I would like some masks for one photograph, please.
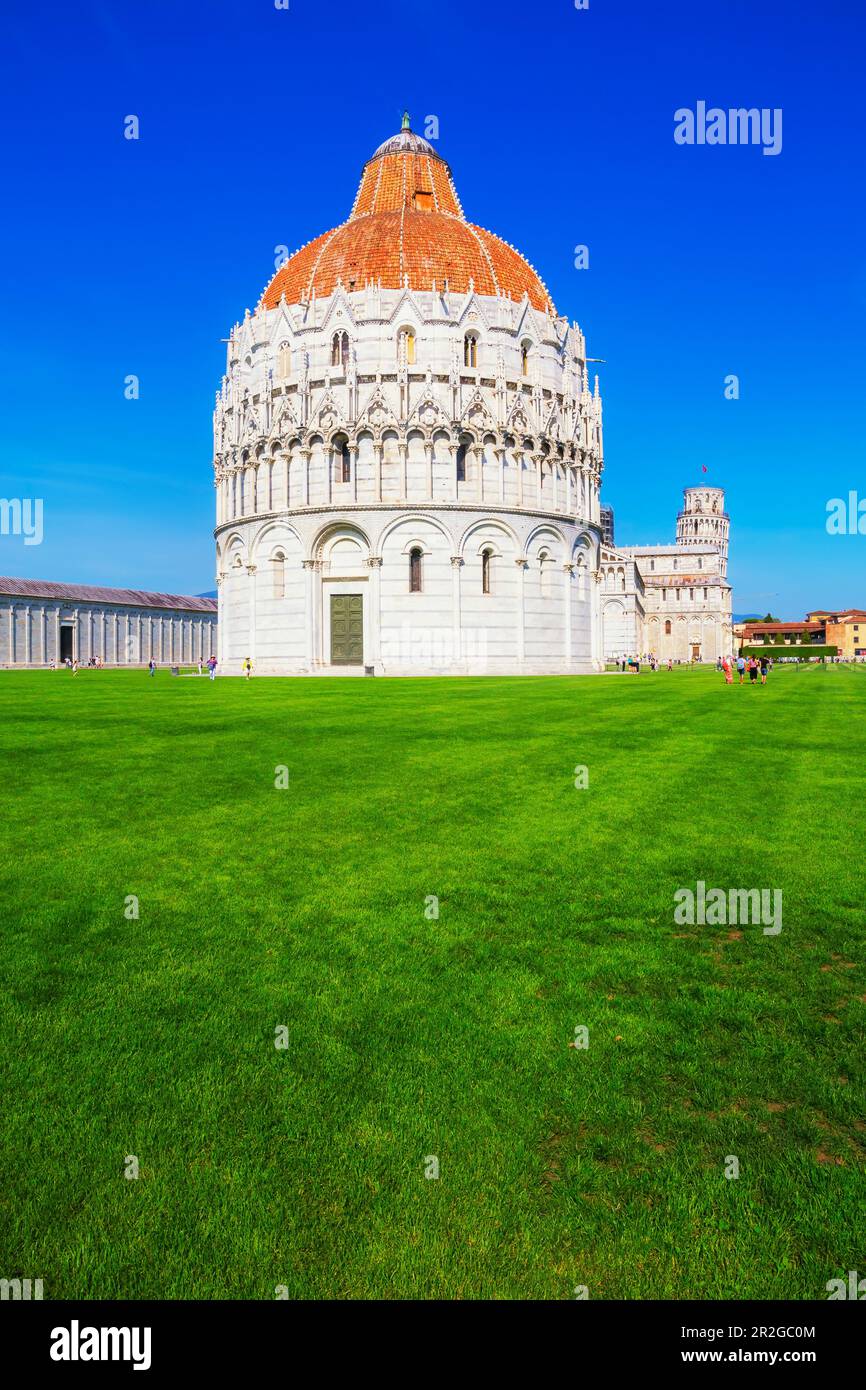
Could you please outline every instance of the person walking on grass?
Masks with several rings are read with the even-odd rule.
[[[763,655],[760,660],[761,685],[766,685],[769,662],[768,656]]]
[[[729,657],[726,655],[725,657],[719,659],[720,668],[723,672],[725,677],[725,683],[730,686],[733,682],[732,669]]]
[[[252,664],[251,660],[248,656],[244,662],[245,679],[249,680],[252,673]]]
[[[737,657],[737,668],[739,675],[739,683],[741,686],[744,682],[744,678],[746,669],[746,660],[742,653]]]
[[[217,658],[212,654],[207,663],[209,673],[209,677],[212,682],[215,678],[215,674],[217,665]]]
[[[758,670],[758,663],[754,657],[750,657],[748,665],[750,684],[754,684],[757,682]]]
[[[201,657],[198,660],[198,673],[200,677],[203,673],[203,663]]]
[[[149,661],[148,666],[149,676],[151,677],[155,676],[156,666],[155,661],[151,658]]]
[[[79,667],[79,663],[77,658],[74,658],[71,665],[72,675],[75,676],[77,675]]]

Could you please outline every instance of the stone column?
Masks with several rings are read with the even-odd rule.
[[[310,496],[310,460],[311,452],[309,448],[299,450],[302,465],[303,499],[303,506],[308,508]]]
[[[25,665],[32,665],[32,610],[30,604],[24,606],[24,620],[25,626],[24,641]]]
[[[257,567],[253,564],[247,564],[247,569],[249,592],[249,649],[246,654],[253,662],[256,658],[256,577]]]
[[[452,644],[453,649],[452,659],[456,664],[462,660],[461,604],[461,570],[464,562],[460,556],[451,556],[452,572],[452,609],[453,621]]]
[[[305,656],[308,666],[312,670],[315,658],[314,627],[314,586],[315,560],[303,560],[305,588],[305,612],[306,616],[305,629]]]
[[[457,477],[457,456],[458,446],[455,442],[448,445],[451,456],[451,482],[452,494],[451,501],[455,503],[458,501],[459,489]]]
[[[61,629],[61,608],[58,606],[54,611],[54,658],[55,662],[59,667],[60,661],[60,651],[61,643],[60,639]]]
[[[398,447],[400,459],[400,497],[405,501],[408,497],[408,442],[399,442]]]
[[[81,635],[79,629],[79,609],[73,609],[73,631],[72,660],[81,660],[81,654],[80,650],[81,644]]]
[[[563,564],[564,592],[565,640],[564,647],[565,661],[570,663],[572,659],[572,577],[574,570],[574,565],[570,563]]]
[[[476,457],[478,473],[477,477],[476,496],[478,502],[483,505],[484,498],[483,481],[485,456],[486,452],[483,442],[481,445],[475,447],[473,451]]]
[[[521,556],[515,562],[518,567],[518,573],[517,634],[518,663],[523,664],[525,657],[525,574],[527,562],[525,557]]]
[[[434,447],[432,441],[425,441],[425,447],[426,487],[426,498],[432,501],[433,495],[433,461]]]
[[[15,609],[14,604],[10,603],[8,613],[8,659],[10,664],[15,663]]]
[[[44,605],[39,611],[39,661],[42,666],[47,665],[46,617],[46,611]]]
[[[596,670],[604,670],[604,660],[601,615],[601,585],[603,574],[601,568],[592,572],[590,591],[591,613],[591,657]]]
[[[503,447],[498,450],[499,472],[499,499],[500,505],[505,505],[505,490],[506,462],[507,450]]]
[[[536,469],[536,493],[538,510],[540,511],[542,507],[542,458],[537,454],[534,458]]]
[[[216,578],[217,590],[217,650],[216,654],[219,668],[221,668],[224,660],[225,638],[225,594],[222,574],[218,574]]]
[[[381,602],[380,579],[382,560],[382,556],[370,556],[367,561],[370,572],[370,626],[371,646],[370,661],[374,666],[379,664],[381,657]]]
[[[555,457],[552,461],[553,485],[553,507],[554,511],[559,511],[559,462]]]
[[[377,502],[382,502],[382,463],[383,445],[381,441],[374,441],[373,447],[374,455],[374,497]]]
[[[349,446],[350,458],[350,465],[352,489],[352,499],[355,504],[358,500],[358,483],[357,470],[358,448],[356,443]]]

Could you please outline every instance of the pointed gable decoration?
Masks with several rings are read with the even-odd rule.
[[[357,430],[365,423],[375,432],[380,432],[388,427],[397,428],[398,422],[382,391],[377,385],[367,403],[360,413],[357,424]]]

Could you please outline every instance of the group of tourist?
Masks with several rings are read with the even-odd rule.
[[[211,680],[215,679],[215,674],[218,663],[216,656],[212,654],[205,663],[200,657],[197,664],[199,675],[203,675],[205,664]],[[157,668],[157,664],[152,657],[148,664],[148,672],[151,677],[155,676]]]
[[[726,685],[733,684],[734,665],[739,675],[739,684],[743,685],[747,675],[750,684],[756,684],[760,678],[760,685],[766,685],[768,672],[772,669],[772,659],[765,655],[759,657],[753,656],[746,657],[741,653],[735,660],[731,657],[727,656],[717,659],[717,670],[724,673]]]
[[[622,672],[628,672],[639,675],[642,663],[648,665],[653,673],[659,669],[659,660],[654,652],[642,655],[622,655],[616,663]],[[673,662],[670,657],[667,662],[667,670],[672,672]]]

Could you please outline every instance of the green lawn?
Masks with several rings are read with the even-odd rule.
[[[0,673],[0,745],[4,766],[2,893],[3,1087],[0,1276],[42,1277],[51,1298],[273,1298],[277,1284],[299,1298],[570,1298],[584,1284],[591,1298],[824,1298],[827,1280],[864,1267],[864,901],[866,668],[777,669],[766,688],[728,688],[712,670],[583,678],[407,680],[209,680],[123,672]],[[783,889],[783,932],[674,924],[674,892],[701,879],[710,886]],[[578,1025],[589,1027],[589,1049],[569,1047]],[[589,789],[574,788],[575,765],[588,766]],[[739,1179],[724,1178],[727,1156],[739,1158]],[[289,767],[289,788],[274,788],[277,766]],[[438,921],[424,915],[429,895],[439,897]],[[140,1163],[138,1180],[123,1176],[129,1155]]]

